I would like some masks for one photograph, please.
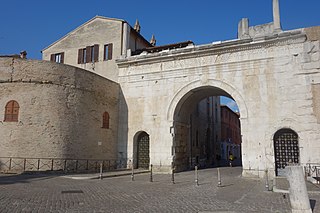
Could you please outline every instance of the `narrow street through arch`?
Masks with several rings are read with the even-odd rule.
[[[174,164],[177,171],[181,171],[192,168],[196,165],[202,168],[224,165],[229,165],[229,154],[236,157],[241,166],[241,136],[240,113],[232,111],[228,106],[222,104],[220,100],[222,95],[232,98],[227,92],[219,88],[211,86],[197,88],[190,91],[183,96],[177,105],[174,116],[174,135],[173,139],[174,155]]]

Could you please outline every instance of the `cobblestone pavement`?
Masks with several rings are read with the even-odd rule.
[[[155,174],[153,177],[154,182],[150,182],[150,174],[145,174],[135,175],[135,180],[131,182],[131,176],[126,176],[107,178],[100,180],[95,179],[87,180],[76,180],[60,176],[46,175],[0,175],[0,213],[25,212],[66,212],[70,213],[83,212],[145,212],[150,213],[155,212],[159,212],[163,213],[168,212],[199,212],[203,213],[216,212],[291,212],[288,195],[266,191],[264,180],[241,178],[241,167],[220,168],[222,180],[222,186],[217,188],[217,169],[207,169],[199,171],[199,186],[195,185],[194,171],[183,172],[175,175],[175,185],[171,181],[171,175]],[[314,212],[320,212],[320,194],[311,194],[309,195],[314,207]]]

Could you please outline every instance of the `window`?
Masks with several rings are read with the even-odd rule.
[[[81,49],[79,49],[78,52],[78,64],[82,64],[87,63],[87,49],[85,48]]]
[[[112,56],[113,44],[111,43],[109,44],[104,45],[104,60],[111,60],[112,58]]]
[[[58,63],[64,63],[64,52],[61,53],[51,54],[50,61],[52,61]]]
[[[81,63],[87,63],[87,50],[88,49],[84,48],[82,54],[83,62]]]
[[[78,52],[78,64],[83,64],[93,62],[98,62],[99,56],[99,46],[100,45],[96,44],[92,46],[88,46],[85,48],[79,49]]]
[[[9,101],[6,105],[5,110],[5,114],[4,121],[7,122],[18,122],[19,106],[18,102],[17,102],[13,100]]]
[[[103,114],[103,118],[102,127],[103,128],[109,129],[109,118],[110,120],[109,113],[108,112],[104,112]]]
[[[89,50],[91,51],[90,54],[91,57],[87,57],[91,60],[87,62],[98,62],[99,54],[99,46],[100,45],[96,44],[95,45],[90,47]]]

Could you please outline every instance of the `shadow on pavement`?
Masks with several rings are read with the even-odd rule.
[[[310,199],[310,204],[312,211],[314,211],[316,204],[316,200]]]
[[[14,184],[17,183],[28,183],[34,180],[47,179],[49,179],[55,177],[60,176],[63,174],[58,174],[40,173],[42,174],[36,173],[23,173],[19,174],[0,174],[0,185]]]

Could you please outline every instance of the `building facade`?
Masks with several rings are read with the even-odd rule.
[[[43,60],[58,62],[78,67],[92,72],[116,82],[118,81],[118,69],[115,60],[123,56],[127,55],[127,51],[133,52],[139,49],[152,46],[144,37],[140,35],[140,27],[138,24],[134,30],[126,21],[118,19],[97,16],[80,26],[49,46],[42,50]]]
[[[209,97],[204,99],[197,103],[194,111],[190,115],[189,128],[190,130],[183,135],[189,135],[190,139],[190,145],[188,145],[183,149],[188,149],[188,160],[190,163],[187,169],[194,168],[195,164],[201,167],[208,167],[216,165],[216,155],[220,152],[217,152],[218,141],[219,135],[218,131],[219,131],[221,125],[219,121],[219,116],[218,111],[220,111],[220,97]],[[178,150],[175,151],[178,152]]]
[[[236,157],[237,159],[241,159],[241,132],[240,119],[240,114],[231,110],[228,106],[222,105],[221,108],[221,138],[220,143],[221,159],[224,160],[228,160],[228,157],[230,153]]]
[[[37,162],[36,158],[44,160],[45,159],[105,159],[106,155],[110,159],[117,159],[117,147],[114,143],[118,138],[119,100],[120,86],[116,83],[90,72],[74,67],[52,62],[20,59],[9,57],[0,57],[0,115],[1,119],[0,126],[1,141],[0,146],[0,171],[29,169],[36,170],[42,167],[46,170],[49,168]],[[45,163],[51,165],[54,161]],[[26,163],[25,159],[29,159]]]
[[[319,144],[315,141],[319,141],[318,104],[319,74],[318,70],[320,66],[319,53],[320,28],[316,27],[286,31],[273,30],[270,24],[263,26],[246,28],[247,36],[241,37],[241,25],[238,39],[197,46],[191,44],[183,48],[140,55],[119,59],[118,63],[120,76],[119,81],[125,98],[128,111],[126,122],[120,122],[129,133],[123,138],[119,137],[119,144],[126,148],[121,150],[127,153],[128,158],[137,159],[132,151],[136,145],[136,136],[145,131],[149,136],[150,163],[160,170],[168,171],[173,161],[177,169],[184,170],[188,165],[188,146],[190,146],[190,115],[194,109],[194,105],[205,98],[213,96],[226,96],[235,100],[239,108],[242,139],[241,156],[244,176],[264,177],[266,171],[271,175],[280,174],[284,167],[290,162],[302,165],[320,162]],[[288,148],[291,150],[281,151]],[[309,153],[318,153],[313,155]]]
[[[267,171],[270,176],[279,175],[289,162],[303,165],[320,162],[320,95],[320,27],[316,27],[283,31],[278,18],[280,14],[274,13],[274,22],[258,26],[249,26],[248,19],[242,19],[239,24],[237,39],[202,45],[196,45],[190,42],[154,47],[139,34],[139,24],[133,29],[125,21],[101,17],[94,18],[43,50],[43,59],[71,65],[71,66],[49,62],[39,62],[2,59],[0,69],[3,76],[1,84],[3,93],[0,104],[3,108],[2,133],[5,137],[6,142],[1,144],[2,155],[23,155],[27,149],[22,149],[21,143],[31,144],[28,148],[33,155],[40,154],[44,150],[43,155],[72,156],[114,158],[133,163],[138,168],[147,168],[152,164],[156,171],[169,172],[173,165],[178,172],[190,168],[194,163],[211,164],[220,148],[219,144],[211,141],[222,141],[221,126],[214,124],[221,122],[219,107],[212,107],[219,103],[209,97],[224,96],[234,99],[239,107],[241,130],[241,156],[243,167],[243,176],[263,177]],[[102,141],[106,141],[105,154],[97,155],[101,149],[94,148]],[[50,144],[48,149],[40,149],[40,137]],[[28,111],[31,115],[22,113],[30,104],[35,104]],[[42,111],[55,103],[53,112]],[[22,128],[27,125],[36,125],[38,128]],[[107,126],[113,130],[103,131]],[[36,150],[31,149],[39,144]],[[27,72],[33,73],[31,78]],[[46,135],[52,131],[57,133]],[[15,140],[17,145],[13,146]]]

